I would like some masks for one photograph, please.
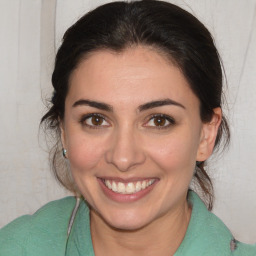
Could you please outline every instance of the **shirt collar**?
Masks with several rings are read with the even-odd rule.
[[[174,256],[180,256],[203,255],[211,256],[222,255],[224,256],[231,255],[230,246],[230,242],[233,238],[231,234],[227,228],[213,213],[209,212],[203,202],[195,192],[189,190],[188,197],[188,201],[192,208],[191,218],[183,241]],[[95,256],[92,243],[90,228],[90,210],[86,202],[82,199],[67,243],[66,255],[79,256],[85,255],[90,256]]]

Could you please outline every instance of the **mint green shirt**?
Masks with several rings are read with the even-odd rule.
[[[0,230],[0,256],[65,256],[94,256],[94,252],[90,232],[90,226],[89,209],[85,201],[81,201],[69,237],[67,233],[69,220],[75,205],[75,198],[68,197],[63,199],[49,203],[37,211],[36,214],[23,216],[15,220]],[[221,220],[212,213],[208,211],[201,199],[193,192],[189,192],[189,201],[192,206],[192,212],[191,219],[186,234],[182,243],[174,255],[175,256],[230,256],[256,256],[256,245],[247,245],[234,240],[233,236]]]

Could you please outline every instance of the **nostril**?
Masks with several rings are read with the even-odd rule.
[[[132,126],[128,125],[124,125],[120,127],[113,133],[110,141],[108,150],[106,150],[105,157],[107,163],[115,166],[118,170],[122,171],[126,171],[130,170],[130,168],[143,163],[145,160],[145,156],[141,145],[136,137],[137,135],[136,130],[132,129]]]
[[[130,170],[133,167],[138,165],[143,164],[146,158],[143,152],[135,149],[127,150],[114,149],[107,151],[105,155],[106,162],[113,165],[119,170],[123,172],[126,171]]]

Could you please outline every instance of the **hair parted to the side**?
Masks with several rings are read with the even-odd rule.
[[[145,0],[130,2],[115,2],[103,5],[88,13],[81,18],[72,26],[68,29],[64,35],[62,44],[57,53],[54,71],[52,75],[52,83],[55,92],[52,101],[52,105],[41,121],[45,128],[53,132],[56,143],[51,153],[52,167],[56,177],[66,188],[76,193],[78,192],[69,170],[63,166],[62,148],[60,140],[60,123],[64,116],[65,106],[65,101],[69,88],[69,80],[72,73],[82,60],[92,52],[105,49],[120,52],[128,48],[140,45],[149,46],[169,58],[182,72],[194,93],[200,101],[200,114],[202,122],[209,122],[213,115],[213,108],[222,107],[222,92],[223,76],[220,58],[212,37],[210,33],[202,23],[190,13],[173,4],[162,1]],[[199,162],[195,179],[203,191],[209,210],[212,206],[213,196],[213,188],[211,180],[204,168],[204,162]],[[219,147],[221,140],[224,146],[228,144],[230,136],[229,129],[225,116],[223,116],[215,144],[215,150]]]

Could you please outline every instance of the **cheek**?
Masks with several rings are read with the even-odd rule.
[[[167,171],[170,170],[176,170],[180,171],[182,170],[186,171],[193,170],[194,164],[195,164],[198,145],[197,140],[193,139],[192,135],[186,132],[186,135],[174,134],[170,136],[154,142],[147,146],[150,155],[153,160],[163,169]]]
[[[85,172],[83,171],[88,170],[89,170],[96,166],[102,158],[103,154],[103,148],[102,141],[96,138],[92,139],[89,137],[82,136],[78,134],[77,135],[73,135],[71,140],[69,140],[68,147],[68,156],[71,166],[72,172],[77,171]]]

